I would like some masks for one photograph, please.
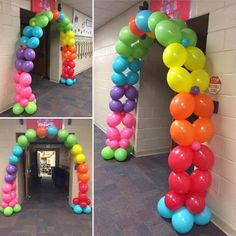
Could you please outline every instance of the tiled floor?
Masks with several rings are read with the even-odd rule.
[[[64,190],[56,188],[51,180],[43,180],[41,185],[39,185],[32,191],[31,199],[23,201],[23,210],[21,213],[14,215],[10,218],[0,215],[0,235],[3,236],[92,236],[92,219],[91,215],[84,215],[86,214],[78,215],[74,214],[69,205],[66,198],[66,194]]]
[[[168,166],[166,156],[157,156],[138,158],[134,158],[125,162],[121,163],[114,160],[109,161],[105,161],[100,157],[100,152],[104,145],[105,140],[105,136],[102,131],[95,127],[95,203],[96,208],[95,213],[95,236],[171,236],[179,235],[173,229],[170,222],[165,220],[158,215],[156,211],[156,206],[157,200],[167,192],[167,180],[170,170]],[[185,235],[194,236],[224,236],[225,234],[217,228],[214,224],[210,223],[209,225],[202,227],[195,225],[190,233]]]
[[[36,96],[37,100],[38,110],[33,116],[40,117],[90,117],[92,114],[92,70],[91,68],[87,70],[76,76],[77,83],[70,87],[56,83],[47,80],[37,79],[33,79],[32,88]],[[12,113],[12,109],[10,109],[5,112],[0,115],[0,116],[5,117],[16,116]],[[22,116],[28,116],[24,112]]]

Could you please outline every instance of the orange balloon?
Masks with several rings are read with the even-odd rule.
[[[214,104],[211,98],[206,94],[201,93],[195,96],[195,103],[196,103],[195,107],[194,112],[197,116],[207,118],[211,117],[212,113],[213,115],[214,108]]]
[[[195,106],[195,101],[193,95],[192,95],[188,93],[179,93],[173,98],[170,104],[170,112],[173,117],[178,120],[183,120],[187,118],[193,113]]]
[[[76,58],[76,54],[74,53],[73,53],[69,55],[68,58],[70,60],[74,60]]]
[[[52,10],[53,16],[53,21],[56,21],[60,16],[60,12],[56,10]]]
[[[63,53],[66,53],[70,51],[67,46],[64,46],[63,49]]]
[[[88,174],[84,173],[79,173],[78,176],[79,181],[81,181],[85,183],[89,180],[89,178]]]
[[[130,18],[129,23],[129,27],[131,32],[136,35],[139,36],[139,37],[144,35],[145,33],[140,30],[137,26],[135,22],[135,16],[134,16]]]
[[[192,125],[189,121],[185,120],[175,120],[172,124],[170,128],[170,131],[171,137],[177,144],[185,146],[192,144],[192,143],[194,140],[194,130]]]
[[[82,164],[77,165],[77,169],[76,167],[77,171],[77,172],[82,173],[83,173],[83,174],[88,172],[88,166],[84,163]]]
[[[212,121],[208,118],[198,118],[193,124],[193,125],[195,136],[194,140],[202,143],[207,141],[211,139],[214,133],[214,125]]]
[[[69,46],[68,49],[71,53],[76,53],[76,47],[74,46]]]
[[[47,128],[43,126],[39,126],[36,131],[36,132],[38,136],[38,137],[43,138],[47,136]]]

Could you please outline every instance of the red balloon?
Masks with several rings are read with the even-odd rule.
[[[81,204],[79,205],[83,208],[86,208],[87,204],[88,206],[87,202],[83,201],[79,203]]]
[[[137,26],[135,22],[135,16],[134,16],[130,18],[129,23],[129,27],[131,32],[136,35],[140,37],[144,35],[145,33],[140,30]]]
[[[81,193],[80,191],[79,195],[79,199],[82,201],[87,201],[87,195],[85,193]]]
[[[43,126],[39,126],[36,131],[36,132],[38,136],[38,137],[43,138],[47,136],[47,128]]]
[[[190,146],[176,146],[170,153],[168,159],[168,163],[170,168],[175,172],[182,172],[186,170],[191,166],[194,152]]]
[[[71,76],[74,74],[74,69],[69,69],[68,71],[68,75]]]
[[[69,66],[69,62],[71,61],[68,60],[64,60],[63,65],[65,66]]]
[[[69,78],[69,75],[66,73],[65,72],[63,77],[65,78]]]
[[[68,69],[69,68],[65,67],[64,66],[63,71],[65,74],[68,74]]]
[[[87,199],[87,204],[90,205],[91,204],[91,200],[89,199]]]
[[[54,9],[53,11],[52,9],[53,17],[53,21],[56,21],[60,16],[60,12]]]
[[[185,199],[184,195],[179,194],[173,191],[169,191],[166,195],[164,199],[166,206],[171,210],[176,210],[183,206],[185,201]]]
[[[85,183],[81,182],[79,185],[79,189],[81,193],[86,193],[88,190],[88,185]]]
[[[200,149],[199,150],[194,152],[193,160],[193,164],[201,170],[207,170],[211,168],[213,166],[214,162],[214,155],[210,148],[207,146],[202,144]]]
[[[79,198],[73,198],[73,204],[78,205],[79,205],[80,201],[79,202]]]
[[[75,62],[73,61],[69,61],[69,64],[68,65],[72,68],[76,67],[75,66]]]
[[[204,210],[205,206],[205,198],[203,194],[194,193],[190,193],[186,196],[186,200],[185,204],[189,211],[190,211],[194,214],[198,214]]]
[[[170,190],[171,190],[177,193],[181,194],[185,194],[189,192],[190,188],[190,176],[185,172],[176,173],[172,171],[170,175],[169,176],[168,181]]]
[[[191,175],[190,177],[191,181],[191,192],[199,193],[203,193],[207,191],[207,190],[211,184],[212,178],[210,172],[207,170],[202,170],[196,169]]]

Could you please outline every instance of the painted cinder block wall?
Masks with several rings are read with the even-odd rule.
[[[235,107],[236,101],[236,45],[235,41],[236,35],[236,0],[206,0],[202,1],[198,0],[191,0],[191,18],[203,15],[209,13],[209,22],[206,53],[207,59],[207,70],[210,75],[216,75],[220,76],[222,83],[222,88],[219,94],[211,97],[215,100],[219,101],[219,113],[212,116],[216,127],[215,137],[209,143],[215,154],[215,164],[212,170],[213,182],[207,197],[207,202],[214,212],[213,220],[221,228],[230,235],[236,235],[236,111]],[[113,59],[116,54],[114,48],[114,43],[122,26],[126,24],[131,16],[136,14],[139,5],[137,5],[95,31],[95,61],[94,65],[95,71],[95,88],[94,86],[95,94],[95,123],[103,130],[107,129],[106,122],[106,117],[109,112],[108,103],[110,99],[109,94],[112,84],[110,77],[112,72],[111,65]],[[153,130],[162,124],[160,123],[153,123]],[[146,103],[147,112],[151,112],[151,108]],[[138,122],[139,127],[142,121],[140,118]],[[153,80],[158,79],[153,76]],[[157,57],[162,57],[158,54]]]

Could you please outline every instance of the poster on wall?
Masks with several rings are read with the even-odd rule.
[[[55,0],[31,0],[31,11],[35,12],[36,13],[47,10],[54,10],[55,8]]]
[[[179,18],[186,21],[187,20],[190,18],[190,0],[150,0],[149,3],[149,9],[152,11],[160,11],[167,14],[170,18]]]
[[[92,19],[89,17],[85,15],[74,9],[73,12],[73,29],[75,33],[76,36],[79,36],[92,37]]]
[[[26,125],[27,129],[37,129],[37,127],[42,126],[47,127],[51,125],[53,125],[58,129],[62,129],[63,127],[63,120],[61,119],[27,119],[26,121]]]

